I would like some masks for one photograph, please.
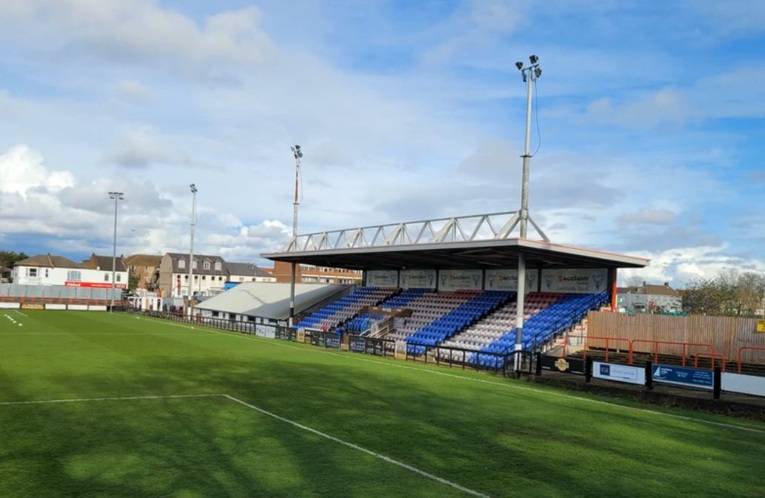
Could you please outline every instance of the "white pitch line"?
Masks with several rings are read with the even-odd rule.
[[[111,401],[144,400],[171,399],[194,398],[217,397],[228,397],[224,394],[186,394],[184,395],[155,395],[133,396],[111,397],[85,398],[75,398],[47,400],[19,401],[10,401],[0,402],[0,406],[32,405],[39,404],[52,404],[67,403],[88,402]]]
[[[237,403],[263,414],[319,436],[375,457],[440,483],[454,488],[471,495],[485,498],[489,498],[489,495],[484,494],[427,472],[405,463],[375,452],[350,442],[341,439],[304,425],[290,419],[278,415],[234,397],[224,393],[223,396]]]
[[[28,317],[28,315],[18,310],[13,310],[17,313],[25,317]]]
[[[149,400],[222,397],[263,414],[286,423],[303,430],[375,457],[445,485],[449,486],[473,496],[484,498],[491,498],[487,495],[476,491],[394,459],[312,428],[290,419],[283,417],[237,398],[228,394],[212,393],[210,394],[155,395],[85,398],[74,398],[49,400],[13,401],[0,402],[0,406],[10,406],[69,403],[88,402],[119,401]]]

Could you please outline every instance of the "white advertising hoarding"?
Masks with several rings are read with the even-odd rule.
[[[511,269],[488,269],[485,273],[486,282],[485,285],[485,290],[512,291],[517,291],[518,285],[518,271]],[[526,272],[526,293],[530,292],[534,292],[538,290],[537,286],[538,282],[537,274],[537,270],[530,270]]]
[[[726,391],[759,396],[765,396],[765,378],[758,376],[722,372],[721,377],[721,390]]]
[[[366,286],[375,287],[398,287],[398,270],[370,270],[366,272]]]
[[[540,292],[591,293],[603,292],[607,290],[607,285],[608,269],[558,269],[554,270],[542,270]]]
[[[641,385],[645,385],[645,368],[625,365],[597,362],[593,362],[593,377],[608,380]]]
[[[401,271],[400,280],[400,287],[404,289],[411,288],[417,288],[436,289],[436,270],[432,269],[408,269]]]
[[[481,290],[483,286],[483,279],[482,270],[478,269],[462,269],[458,270],[440,270],[439,275],[439,291]]]

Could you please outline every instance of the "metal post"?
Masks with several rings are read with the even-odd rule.
[[[521,366],[522,336],[525,316],[524,312],[525,302],[525,290],[526,286],[525,279],[526,268],[524,255],[519,252],[518,261],[518,279],[516,321],[515,350],[514,359],[515,373],[520,372]]]
[[[114,304],[114,298],[116,290],[116,255],[117,233],[117,224],[118,202],[124,198],[122,192],[111,191],[113,192],[109,192],[110,199],[114,199],[114,221],[113,244],[113,252],[111,286],[111,292],[110,313],[113,312]]]
[[[194,240],[196,220],[196,194],[198,190],[193,182],[190,186],[192,197],[192,210],[190,228],[190,239],[189,262],[189,273],[188,296],[187,306],[189,318],[192,318],[193,302],[193,264],[194,244]]]
[[[290,250],[297,251],[298,215],[298,209],[300,201],[299,196],[300,164],[303,153],[299,145],[296,145],[291,148],[296,163],[294,197],[293,206],[293,218],[292,241],[290,245]],[[291,262],[290,294],[290,307],[289,316],[290,324],[293,325],[295,298],[296,273],[297,267],[295,262]]]
[[[527,93],[527,102],[525,132],[525,144],[523,157],[521,200],[520,223],[520,238],[527,238],[528,214],[528,201],[530,158],[531,160],[530,145],[531,119],[532,109],[532,84],[534,77],[530,67],[526,73]]]

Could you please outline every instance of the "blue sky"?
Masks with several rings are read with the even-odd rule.
[[[531,214],[553,241],[651,258],[650,268],[621,274],[677,285],[727,269],[765,272],[763,202],[765,195],[765,54],[765,3],[758,1],[460,1],[310,0],[290,2],[111,0],[0,0],[0,215],[0,249],[58,253],[80,260],[93,253],[112,254],[113,206],[106,192],[123,190],[126,199],[120,206],[118,253],[188,251],[192,182],[199,186],[196,251],[267,265],[259,255],[282,248],[291,232],[294,161],[289,146],[300,143],[304,150],[300,233],[384,223],[515,210],[519,207],[526,92],[513,62],[538,54],[543,72],[537,84],[538,135],[534,124],[530,198]]]

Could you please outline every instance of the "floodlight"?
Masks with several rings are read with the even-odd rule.
[[[538,79],[541,76],[542,72],[541,68],[537,67],[534,71],[535,71],[535,75]]]
[[[196,193],[197,192],[197,188],[194,183],[190,184],[190,188],[192,193]]]
[[[539,58],[535,55],[531,55],[529,58],[529,59],[532,65],[538,63]]]
[[[515,63],[515,67],[516,66],[518,70],[522,70],[523,68],[523,62],[518,61],[518,62]]]

